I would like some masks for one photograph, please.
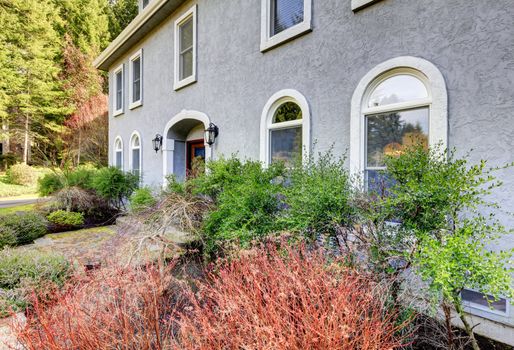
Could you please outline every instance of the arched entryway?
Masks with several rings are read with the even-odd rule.
[[[168,175],[174,174],[177,180],[182,181],[186,178],[186,174],[191,167],[194,158],[202,158],[207,161],[211,159],[212,155],[212,149],[204,140],[204,132],[209,126],[210,120],[206,114],[196,111],[183,110],[169,121],[164,129],[163,152],[163,175],[165,183]]]

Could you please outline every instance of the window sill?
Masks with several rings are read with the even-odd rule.
[[[280,45],[312,31],[312,26],[311,22],[304,21],[278,34],[268,38],[261,40],[260,48],[261,52],[265,52]]]
[[[381,0],[352,0],[351,3],[352,11],[356,12],[362,9],[380,1]]]
[[[130,104],[129,109],[132,110],[142,106],[143,105],[141,99],[140,101],[134,102]]]
[[[121,115],[125,113],[124,112],[123,110],[118,110],[113,112],[113,117],[116,117]]]
[[[174,85],[174,89],[175,91],[179,90],[196,82],[197,82],[196,76],[194,75],[180,81],[175,81]]]

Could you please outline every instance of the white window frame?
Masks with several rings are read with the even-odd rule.
[[[310,129],[311,121],[310,108],[306,98],[298,91],[291,89],[285,89],[276,93],[269,99],[264,108],[261,117],[260,157],[261,162],[267,167],[271,162],[271,139],[270,135],[272,130],[291,128],[297,126],[302,126],[302,158],[304,161],[309,158],[311,144],[310,135]],[[302,111],[302,120],[289,121],[280,123],[273,123],[273,119],[278,108],[286,102],[292,102],[298,105]]]
[[[409,56],[404,56],[391,59],[378,65],[366,74],[359,83],[353,95],[352,99],[350,129],[350,169],[352,174],[360,177],[364,185],[364,179],[363,175],[366,168],[366,115],[405,108],[410,109],[429,105],[429,145],[434,146],[440,144],[444,148],[448,148],[448,100],[445,80],[440,71],[430,62],[420,58]],[[378,84],[393,75],[402,74],[402,72],[409,73],[417,72],[416,77],[420,78],[426,85],[429,95],[429,99],[391,105],[368,108],[368,98]]]
[[[143,102],[143,49],[140,49],[130,57],[129,62],[129,103],[130,101],[129,108],[131,110],[136,108],[142,106]],[[133,92],[134,94],[133,87],[134,79],[133,75],[134,71],[133,64],[134,66],[134,61],[138,59],[139,57],[140,63],[140,96],[139,100],[135,101],[133,99]]]
[[[114,141],[113,154],[113,164],[116,168],[117,166],[117,153],[121,153],[121,159],[120,170],[124,171],[124,159],[123,144],[123,140],[121,136],[117,136]],[[118,141],[121,146],[120,150],[116,147],[118,143]]]
[[[503,297],[499,298],[506,300],[506,311],[504,312],[489,308],[480,304],[475,303],[462,299],[463,304],[464,308],[464,311],[468,312],[468,313],[483,317],[482,312],[495,315],[506,317],[510,316],[510,299]],[[484,294],[474,289],[466,288],[467,290],[479,293]]]
[[[362,9],[380,1],[382,0],[351,0],[351,3],[352,11],[356,12]]]
[[[197,5],[195,4],[175,21],[174,28],[174,38],[175,42],[174,49],[174,90],[178,90],[193,83],[197,82]],[[193,54],[192,75],[188,77],[181,80],[180,77],[180,26],[185,22],[192,18],[193,22]]]
[[[124,64],[121,64],[114,70],[113,75],[113,116],[117,116],[123,114],[124,112],[124,95],[125,91],[124,87],[125,79],[124,68]],[[120,71],[122,76],[121,83],[121,108],[117,109],[118,102],[117,95],[118,88],[117,83],[117,74],[120,73]]]
[[[130,141],[129,148],[129,171],[133,173],[133,150],[138,149],[139,149],[139,175],[140,179],[142,179],[143,159],[143,144],[141,136],[139,132],[135,131],[131,134],[130,138],[129,143]],[[135,137],[139,137],[139,147],[134,147],[134,141]]]
[[[304,15],[303,22],[297,24],[275,35],[272,35],[271,30],[271,10],[272,0],[261,0],[261,40],[260,49],[262,53],[292,39],[308,32],[312,31],[312,0],[304,0]]]

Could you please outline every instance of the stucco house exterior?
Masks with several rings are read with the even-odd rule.
[[[109,143],[110,164],[140,174],[144,184],[157,187],[171,174],[182,180],[190,169],[194,158],[213,159],[234,154],[268,163],[278,160],[288,161],[299,154],[323,152],[331,148],[336,155],[348,155],[348,169],[364,176],[369,185],[383,166],[383,154],[408,142],[412,136],[429,144],[456,148],[461,154],[473,149],[472,160],[487,159],[492,166],[514,161],[514,1],[507,0],[141,0],[139,14],[97,59],[94,65],[109,74]],[[502,299],[490,310],[477,292],[466,291],[463,295],[478,326],[475,331],[514,345],[514,313],[508,300]],[[498,173],[505,186],[494,198],[507,211],[514,210],[514,169],[508,169]],[[401,126],[393,136],[380,131],[395,123]],[[501,241],[503,250],[514,247],[514,236]],[[514,228],[514,220],[507,213],[500,218],[507,225]]]

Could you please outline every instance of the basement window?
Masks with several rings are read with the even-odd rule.
[[[465,306],[470,309],[475,309],[480,310],[499,315],[506,316],[508,313],[509,304],[508,300],[504,298],[500,298],[496,301],[493,296],[482,293],[469,289],[465,289],[461,292],[461,296]]]

